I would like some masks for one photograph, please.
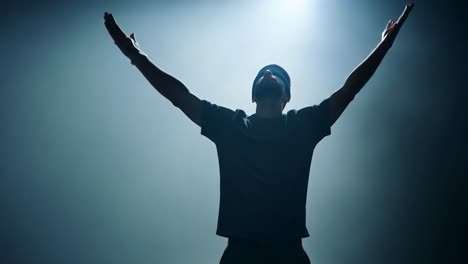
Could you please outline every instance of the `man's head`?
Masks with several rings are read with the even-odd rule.
[[[253,83],[252,90],[252,102],[261,103],[274,104],[278,104],[282,105],[283,110],[287,102],[289,102],[291,96],[290,91],[290,78],[287,72],[280,66],[276,64],[271,64],[263,67],[258,73]]]

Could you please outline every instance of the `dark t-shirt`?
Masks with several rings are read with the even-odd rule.
[[[329,99],[325,99],[318,105],[309,106],[298,110],[290,110],[280,117],[271,119],[258,117],[255,113],[249,116],[242,110],[238,109],[234,110],[202,100],[202,118],[201,133],[215,143],[218,156],[220,176],[220,199],[218,220],[216,234],[225,237],[236,237],[261,240],[301,238],[310,236],[306,227],[306,202],[309,174],[313,151],[317,143],[326,136],[330,135],[331,131],[327,121],[330,105]]]

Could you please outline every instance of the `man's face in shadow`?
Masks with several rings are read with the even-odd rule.
[[[268,70],[266,70],[262,77],[259,78],[256,84],[255,89],[255,93],[254,100],[257,104],[274,105],[282,104],[282,108],[284,108],[285,104],[289,101],[289,97],[286,91],[285,84],[282,79],[273,74]]]

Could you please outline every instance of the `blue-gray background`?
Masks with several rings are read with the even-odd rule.
[[[250,99],[250,86],[258,70],[265,64],[278,63],[287,69],[292,79],[292,100],[285,110],[317,104],[336,90],[350,72],[375,47],[388,20],[399,16],[406,2],[402,1],[312,1],[286,5],[277,1],[114,1],[2,1],[1,13],[0,144],[0,206],[0,263],[217,263],[226,245],[226,239],[215,235],[219,197],[219,177],[215,147],[183,113],[158,94],[113,43],[103,24],[103,11],[111,12],[126,33],[134,32],[143,49],[158,66],[181,80],[198,97],[235,109],[240,108],[251,114],[256,110]],[[466,59],[462,27],[463,6],[440,1],[419,1],[394,45],[375,75],[332,128],[332,134],[316,147],[311,170],[307,206],[307,224],[311,237],[304,240],[304,246],[313,263],[411,263],[417,262],[461,263],[463,213],[466,208],[460,171],[465,151],[464,118]]]

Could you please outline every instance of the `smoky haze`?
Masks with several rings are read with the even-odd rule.
[[[256,110],[251,101],[251,85],[259,69],[270,62],[282,65],[291,76],[291,100],[283,112],[319,103],[338,89],[352,69],[365,58],[377,44],[388,20],[398,18],[406,1],[333,1],[307,1],[293,10],[278,2],[244,1],[134,1],[130,3],[95,1],[19,1],[6,3],[1,11],[2,52],[0,89],[1,153],[0,182],[1,198],[0,263],[218,263],[228,240],[215,234],[219,202],[219,172],[215,145],[200,134],[200,129],[155,90],[114,44],[104,26],[103,13],[108,10],[127,34],[135,33],[141,47],[158,66],[180,80],[198,97],[234,109],[243,109],[250,115]],[[466,144],[464,118],[466,59],[460,24],[461,8],[447,3],[420,2],[415,7],[395,43],[375,74],[331,129],[332,134],[317,145],[311,166],[307,204],[307,226],[311,237],[304,239],[304,247],[313,263],[422,263],[461,263],[466,193],[460,171]]]

